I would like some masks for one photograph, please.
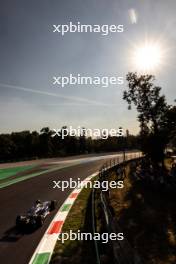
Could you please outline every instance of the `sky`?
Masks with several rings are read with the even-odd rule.
[[[135,70],[131,57],[135,50],[145,44],[146,39],[150,42],[156,42],[161,46],[162,60],[159,66],[152,71],[156,78],[156,84],[161,86],[162,90],[170,104],[174,104],[175,95],[176,67],[176,19],[175,15],[176,5],[176,0],[91,0],[87,1],[79,0],[29,0],[0,0],[0,133],[25,130],[39,130],[43,127],[48,126],[52,129],[66,125],[75,127],[82,126],[88,128],[116,128],[120,126],[129,130],[131,134],[136,134],[139,130],[136,118],[137,114],[134,109],[129,112],[126,102],[122,100],[123,92],[127,87],[126,81],[123,85],[112,85],[108,87],[86,86],[69,86],[62,88],[52,84],[53,76],[66,76],[70,74],[81,74],[85,76],[121,76],[125,77],[128,72]],[[113,33],[107,36],[93,33],[68,33],[64,36],[53,33],[53,24],[67,24],[71,22],[85,24],[109,24],[124,24],[124,33]]]

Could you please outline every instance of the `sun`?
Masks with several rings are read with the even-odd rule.
[[[162,49],[160,45],[159,44],[151,43],[146,43],[138,47],[135,47],[133,55],[133,64],[135,68],[136,71],[143,73],[152,73],[152,72],[157,70],[161,66],[163,58],[162,53]]]

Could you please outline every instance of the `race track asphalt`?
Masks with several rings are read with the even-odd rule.
[[[55,214],[64,201],[72,190],[67,189],[63,192],[61,190],[53,188],[53,181],[64,180],[71,178],[75,180],[79,178],[83,179],[95,172],[109,159],[108,157],[99,160],[87,159],[79,164],[73,164],[73,165],[53,172],[49,172],[27,180],[16,183],[0,190],[0,263],[5,264],[27,264],[30,260],[31,257],[44,233]],[[28,210],[37,199],[46,200],[52,200],[54,199],[58,201],[58,206],[56,210],[47,217],[42,227],[33,232],[26,234],[19,233],[15,227],[15,220],[17,215],[24,213]]]

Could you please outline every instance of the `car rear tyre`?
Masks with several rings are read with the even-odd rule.
[[[55,210],[56,206],[56,200],[52,200],[50,206],[50,211],[51,211]]]
[[[16,218],[16,227],[19,228],[20,228],[22,224],[21,220],[21,216],[19,214]]]
[[[37,227],[41,227],[43,224],[44,220],[42,216],[38,216],[36,219],[36,223]]]

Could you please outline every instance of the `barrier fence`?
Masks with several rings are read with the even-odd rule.
[[[112,171],[115,172],[117,180],[124,180],[126,176],[126,172],[125,167],[128,162],[139,159],[143,156],[141,152],[131,153],[126,154],[124,153],[123,157],[118,157],[107,162],[103,165],[99,172],[99,181],[108,180],[109,175]],[[123,240],[114,240],[109,242],[113,253],[113,259],[114,264],[141,264],[139,257],[131,247],[127,239],[126,240],[125,236]],[[100,189],[99,197],[101,202],[101,206],[106,227],[108,233],[123,233],[113,213],[112,208],[109,203],[109,190],[105,192]],[[95,198],[97,190],[93,189],[92,194],[92,229],[95,234],[96,231],[96,225],[95,202]],[[101,264],[101,255],[99,250],[99,246],[96,240],[93,242],[95,243],[96,259],[97,264]]]

